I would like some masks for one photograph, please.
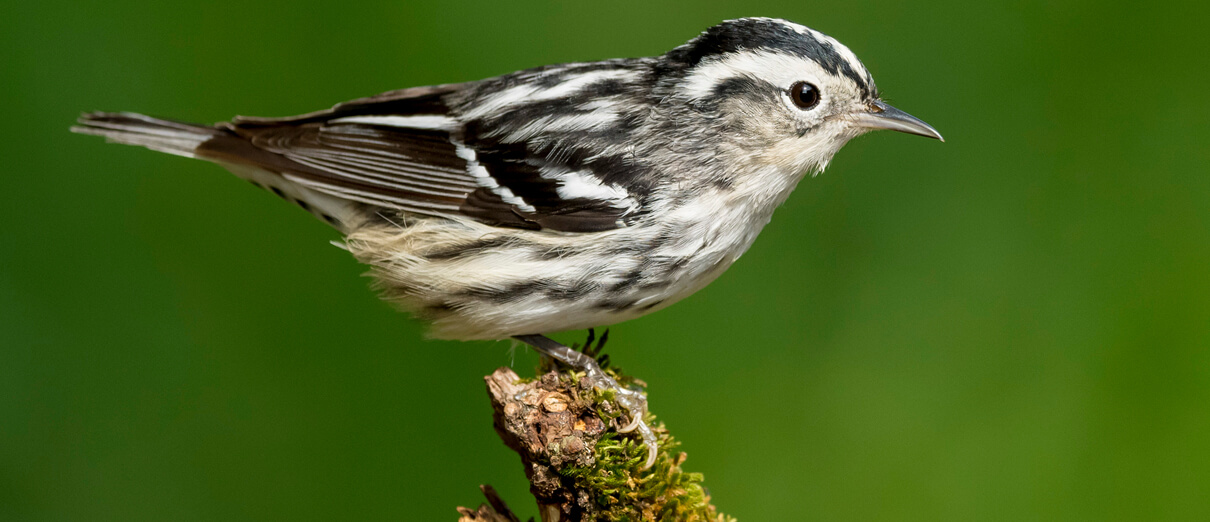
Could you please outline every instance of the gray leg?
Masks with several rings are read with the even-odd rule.
[[[623,388],[614,379],[604,372],[593,358],[542,335],[521,335],[514,338],[529,345],[541,353],[567,365],[585,372],[589,383],[598,389],[614,391],[617,403],[630,414],[631,422],[617,431],[624,433],[638,430],[648,449],[648,458],[643,469],[648,469],[654,464],[658,450],[656,436],[643,420],[647,410],[647,401],[645,396],[640,392]]]

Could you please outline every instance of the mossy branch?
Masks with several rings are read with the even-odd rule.
[[[623,414],[612,401],[612,393],[602,393],[582,380],[583,374],[565,369],[551,369],[536,379],[522,379],[509,368],[501,368],[485,378],[492,405],[495,428],[507,447],[519,453],[543,522],[622,521],[660,520],[665,521],[722,522],[735,520],[717,513],[702,485],[703,475],[681,470],[687,454],[675,450],[680,445],[651,413],[645,419],[658,436],[657,462],[648,470],[641,469],[648,452],[636,435],[617,433]],[[459,507],[460,522],[520,522],[490,486],[481,487],[489,502],[474,510]],[[642,385],[638,380],[606,369],[623,386]]]

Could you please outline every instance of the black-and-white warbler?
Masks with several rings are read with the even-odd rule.
[[[282,119],[245,118],[206,127],[127,113],[88,113],[73,130],[118,142],[214,162],[302,207],[343,232],[348,251],[370,267],[386,297],[432,324],[431,336],[450,339],[519,339],[550,356],[583,369],[599,387],[619,388],[590,358],[546,338],[543,333],[610,325],[659,310],[705,287],[740,256],[806,173],[820,172],[847,141],[871,129],[890,129],[941,139],[926,123],[881,102],[870,73],[849,49],[832,38],[803,26],[777,19],[751,18],[727,21],[661,56],[547,66],[474,82],[405,89],[340,104],[328,110]],[[618,388],[618,399],[633,421],[623,430],[640,429],[654,458],[654,437],[642,420],[646,405],[642,393]]]

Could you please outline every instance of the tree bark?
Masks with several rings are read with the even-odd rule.
[[[543,522],[565,522],[625,520],[671,520],[724,522],[731,519],[717,513],[701,486],[702,475],[681,471],[686,454],[672,451],[678,444],[661,424],[655,424],[653,415],[647,418],[660,440],[656,464],[649,470],[640,469],[648,452],[635,435],[616,433],[617,428],[628,420],[611,400],[611,395],[596,390],[571,371],[551,371],[534,380],[523,380],[509,368],[501,368],[485,378],[493,410],[494,427],[506,446],[520,456]],[[482,486],[488,502],[477,509],[459,508],[460,522],[520,522],[490,486]],[[620,381],[631,385],[642,382],[609,371]]]

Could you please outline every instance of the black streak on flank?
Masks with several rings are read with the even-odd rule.
[[[562,284],[549,279],[540,279],[513,284],[503,288],[472,288],[460,293],[464,296],[486,300],[496,303],[508,303],[539,293],[550,299],[563,300],[572,300],[580,298],[598,288],[597,284],[587,281],[579,281],[569,284]]]
[[[604,310],[621,311],[629,310],[637,305],[637,301],[633,300],[606,300],[594,305],[595,308]]]
[[[629,289],[638,285],[642,280],[644,273],[642,270],[633,270],[624,276],[621,281],[617,282],[608,289],[612,292],[620,292]]]
[[[486,300],[495,303],[507,303],[519,299],[541,287],[541,281],[533,281],[502,288],[495,288],[473,287],[461,291],[456,295],[463,297]]]
[[[518,240],[511,238],[502,235],[490,237],[481,238],[471,242],[437,250],[431,253],[427,253],[424,257],[431,260],[444,260],[456,258],[469,253],[476,253],[491,249],[503,247],[512,244]],[[524,245],[514,245],[519,247]]]
[[[726,191],[731,189],[734,185],[735,181],[733,177],[727,176],[721,176],[715,178],[711,180],[711,184],[717,189],[721,191]]]
[[[653,308],[662,304],[665,300],[657,300],[641,307],[640,310],[645,311],[651,310]]]
[[[554,285],[544,290],[544,294],[552,299],[565,300],[572,300],[579,299],[600,286],[592,282],[581,280],[569,285]]]
[[[506,303],[518,300],[544,289],[551,285],[553,281],[542,279],[513,284],[502,288],[492,288],[474,287],[460,293],[468,297],[487,300],[496,303]]]
[[[444,315],[452,312],[456,310],[456,306],[454,304],[447,302],[439,302],[427,305],[423,307],[422,314],[428,317],[434,317]]]

